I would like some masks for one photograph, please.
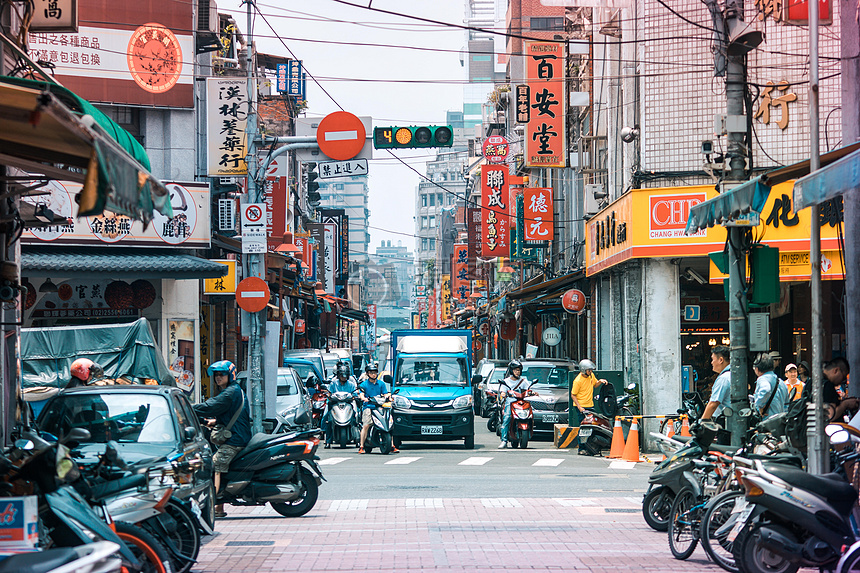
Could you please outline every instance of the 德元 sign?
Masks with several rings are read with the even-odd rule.
[[[525,188],[523,192],[524,206],[524,239],[528,241],[541,241],[552,240],[554,230],[552,188]]]

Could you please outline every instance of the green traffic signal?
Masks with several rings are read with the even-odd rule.
[[[398,127],[375,127],[374,132],[374,149],[411,148],[451,147],[453,143],[453,131],[451,126],[420,126]]]

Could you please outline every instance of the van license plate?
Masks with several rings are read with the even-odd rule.
[[[441,425],[421,425],[421,435],[440,435],[443,433]]]
[[[559,420],[559,415],[557,414],[546,414],[542,415],[542,421],[548,423],[557,423]]]
[[[592,428],[585,428],[579,430],[579,437],[583,438],[587,438],[591,436],[592,432]]]

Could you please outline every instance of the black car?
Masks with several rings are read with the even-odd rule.
[[[175,491],[174,495],[183,499],[192,499],[198,506],[211,527],[214,523],[214,490],[211,448],[186,396],[179,388],[163,386],[135,385],[117,385],[113,386],[90,386],[64,390],[51,399],[41,412],[37,422],[39,429],[58,437],[64,436],[73,428],[82,428],[90,431],[91,437],[70,453],[81,466],[98,463],[98,455],[105,451],[105,444],[110,440],[117,441],[119,454],[126,463],[133,464],[148,459],[163,459],[183,452],[185,460],[199,457],[203,462],[202,468],[195,472],[192,482]],[[168,462],[156,462],[154,468]],[[151,475],[157,478],[161,474],[156,471]]]

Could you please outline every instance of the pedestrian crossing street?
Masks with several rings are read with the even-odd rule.
[[[429,463],[437,466],[441,461],[437,458],[430,458],[423,456],[407,456],[402,453],[394,456],[374,456],[370,458],[366,456],[337,456],[327,457],[317,462],[321,466],[332,466],[349,463],[358,459],[379,460],[384,459],[383,465],[419,465]],[[460,466],[485,466],[494,463],[510,463],[513,459],[509,456],[469,456],[453,464]],[[542,457],[533,461],[530,465],[534,467],[557,468],[564,464],[571,465],[576,463],[576,457],[561,458],[557,457]],[[637,464],[632,462],[605,459],[608,469],[622,470],[634,468]]]

